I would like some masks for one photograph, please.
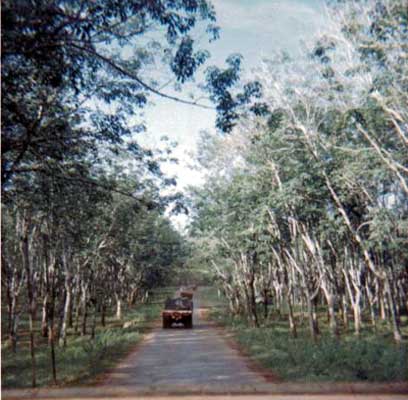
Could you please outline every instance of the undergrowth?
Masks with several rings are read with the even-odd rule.
[[[73,334],[72,329],[69,333],[66,348],[56,346],[57,385],[81,384],[90,382],[98,375],[112,367],[121,359],[137,344],[151,324],[151,321],[159,317],[163,300],[168,294],[168,289],[157,292],[150,302],[125,310],[122,321],[117,322],[113,316],[107,318],[106,327],[97,326],[95,338],[92,340],[89,335],[83,336],[77,336]],[[19,343],[17,353],[13,354],[5,341],[2,345],[2,388],[23,388],[31,386],[31,361],[28,342]],[[37,366],[37,387],[52,385],[50,357],[50,350],[45,342],[41,342],[37,334],[36,362]],[[126,321],[131,322],[130,326],[124,330],[123,326]]]
[[[248,327],[247,321],[240,317],[234,317],[226,311],[225,302],[224,307],[214,310],[211,314],[211,318],[227,328],[245,351],[264,366],[272,371],[285,381],[311,382],[328,381],[375,381],[379,382],[390,381],[408,381],[408,346],[406,341],[399,345],[395,344],[392,339],[392,335],[383,331],[374,332],[369,329],[363,330],[361,337],[356,337],[351,331],[345,332],[338,338],[331,337],[328,331],[328,326],[324,324],[324,318],[319,322],[322,333],[315,343],[310,337],[307,328],[306,323],[298,327],[298,338],[293,338],[289,333],[287,320],[277,318],[272,318],[258,328]],[[404,333],[408,329],[406,320],[404,322]]]

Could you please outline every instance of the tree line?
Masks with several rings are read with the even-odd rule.
[[[170,143],[163,151],[154,151],[139,144],[137,134],[146,130],[143,120],[143,109],[148,106],[151,97],[162,97],[193,106],[210,107],[193,99],[187,100],[162,90],[166,87],[179,88],[185,81],[190,81],[210,55],[196,45],[195,34],[213,41],[218,38],[214,7],[205,0],[164,2],[160,0],[92,1],[81,0],[17,1],[2,0],[2,300],[7,309],[7,333],[12,351],[19,351],[22,320],[29,319],[32,385],[36,386],[36,334],[39,327],[42,335],[48,338],[53,379],[57,381],[56,351],[67,344],[69,329],[82,335],[95,336],[96,317],[104,325],[108,310],[115,309],[116,318],[121,319],[123,304],[141,302],[152,287],[160,286],[184,262],[185,248],[182,238],[172,227],[166,212],[183,210],[181,196],[172,189],[176,182],[162,172],[162,162],[173,162]],[[214,77],[223,71],[215,69]]]
[[[319,333],[318,306],[326,306],[331,334],[337,336],[352,324],[356,335],[360,335],[363,322],[376,329],[380,320],[388,323],[396,341],[401,342],[401,316],[407,314],[408,282],[408,99],[407,72],[408,14],[405,2],[401,1],[333,2],[324,32],[306,48],[302,59],[293,59],[284,52],[264,61],[255,73],[256,79],[262,85],[263,99],[269,110],[267,117],[243,117],[231,134],[223,137],[206,135],[202,138],[198,163],[209,170],[205,187],[191,189],[193,216],[191,233],[201,250],[202,259],[211,267],[234,315],[246,315],[252,326],[259,326],[269,313],[268,303],[273,302],[274,308],[286,316],[291,334],[297,337],[299,309],[306,315],[311,337],[315,340]],[[264,304],[263,312],[258,303]]]

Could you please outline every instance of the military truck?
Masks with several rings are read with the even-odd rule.
[[[165,303],[164,309],[162,312],[163,328],[166,329],[171,328],[173,323],[182,323],[185,328],[191,329],[193,326],[193,304],[192,300],[184,297],[179,297],[172,299],[167,299]]]
[[[188,298],[188,299],[192,300],[193,296],[193,292],[192,290],[187,288],[188,289],[184,289],[184,288],[180,290],[180,297],[184,298]]]
[[[191,299],[193,298],[194,294],[194,293],[197,289],[197,285],[191,285],[189,286],[183,286],[176,292],[179,297],[185,297]]]

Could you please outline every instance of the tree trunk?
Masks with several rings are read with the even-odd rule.
[[[121,298],[117,295],[116,296],[116,319],[118,320],[122,320],[122,302]]]
[[[79,288],[76,294],[76,301],[75,314],[74,333],[77,334],[78,334],[79,327],[79,323],[81,311],[82,302],[81,301],[82,298],[81,289]]]
[[[291,295],[291,291],[287,291],[288,314],[289,321],[289,325],[291,333],[294,338],[297,338],[297,331],[296,324],[293,312],[292,300]]]
[[[332,336],[338,336],[338,330],[336,317],[335,310],[334,296],[333,294],[329,289],[326,282],[322,282],[322,283],[321,287],[325,297],[328,309],[328,316],[330,331]]]
[[[252,278],[249,284],[249,291],[250,299],[249,297],[252,325],[257,328],[259,327],[259,321],[257,312],[256,299],[255,292],[254,281]]]
[[[67,319],[67,327],[69,328],[73,328],[73,307],[74,303],[73,298],[74,298],[72,292],[72,288],[71,291],[71,296],[69,309]]]
[[[15,297],[13,296],[10,306],[9,311],[9,340],[12,352],[16,354],[17,348],[17,328],[19,320],[19,317],[17,313],[17,301]]]
[[[393,295],[392,292],[391,284],[390,283],[388,275],[385,280],[385,290],[388,297],[389,304],[390,308],[391,319],[393,330],[394,340],[398,343],[399,343],[403,340],[402,339],[399,320],[395,304],[395,300]]]
[[[329,295],[326,299],[327,299],[327,303],[329,316],[329,321],[330,331],[333,336],[338,336],[338,330],[336,317],[334,303],[334,299],[333,295]]]
[[[263,303],[264,309],[264,319],[266,322],[268,315],[268,304],[269,300],[268,291],[269,290],[265,289],[263,291],[263,297],[264,305]]]
[[[54,329],[55,329],[54,324],[54,314],[53,310],[49,313],[51,314],[50,318],[49,331],[48,337],[49,341],[51,356],[51,363],[52,371],[53,381],[56,386],[57,382],[56,361],[55,350]]]
[[[346,295],[343,295],[342,298],[342,314],[343,324],[345,329],[348,330],[349,325],[348,310],[348,305],[346,297]]]
[[[44,338],[48,336],[48,307],[49,309],[48,300],[48,294],[47,292],[43,300],[42,309],[42,315],[41,330],[41,334]]]
[[[104,300],[102,300],[101,311],[101,324],[104,328],[106,324],[105,320],[106,316],[106,305]]]
[[[369,312],[370,314],[371,324],[375,332],[376,328],[376,319],[377,321],[375,308],[374,301],[374,296],[370,289],[368,285],[368,283],[367,282],[365,286]]]
[[[97,304],[95,301],[92,319],[91,332],[91,339],[94,340],[95,338],[96,331],[97,313]]]
[[[32,372],[32,388],[36,387],[36,365],[35,348],[34,325],[35,318],[36,312],[36,300],[34,294],[34,282],[32,276],[32,270],[30,256],[29,254],[30,250],[28,232],[28,222],[24,220],[24,229],[21,241],[21,246],[23,262],[26,273],[27,285],[27,293],[29,308],[29,321],[30,343],[31,368]]]
[[[356,299],[355,303],[353,304],[354,322],[354,331],[356,336],[359,336],[361,331],[361,327],[362,323],[361,318],[360,296],[359,295]]]
[[[310,296],[307,293],[306,297],[307,307],[307,311],[309,323],[309,328],[310,334],[313,340],[316,341],[318,332],[317,333],[315,322],[314,315],[313,317],[314,311],[313,302]]]
[[[63,314],[59,344],[61,346],[66,347],[67,341],[67,331],[69,324],[70,315],[71,309],[71,303],[72,295],[71,286],[66,280],[66,293]]]
[[[319,325],[318,321],[317,312],[317,303],[318,299],[317,296],[313,299],[312,304],[312,311],[313,319],[314,329],[317,335],[321,334],[320,333]]]
[[[84,285],[82,285],[82,300],[81,298],[82,306],[82,315],[81,332],[81,336],[85,336],[87,333],[87,319],[88,315],[87,300],[87,287]]]

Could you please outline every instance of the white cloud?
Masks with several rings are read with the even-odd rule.
[[[249,32],[266,33],[272,33],[285,30],[288,35],[288,22],[292,25],[298,24],[303,27],[310,24],[314,25],[318,24],[323,20],[319,9],[303,2],[294,0],[266,1],[254,1],[250,3],[234,0],[216,0],[212,2],[216,8],[218,22],[223,29],[236,29]],[[320,1],[314,1],[314,5],[319,5]]]

